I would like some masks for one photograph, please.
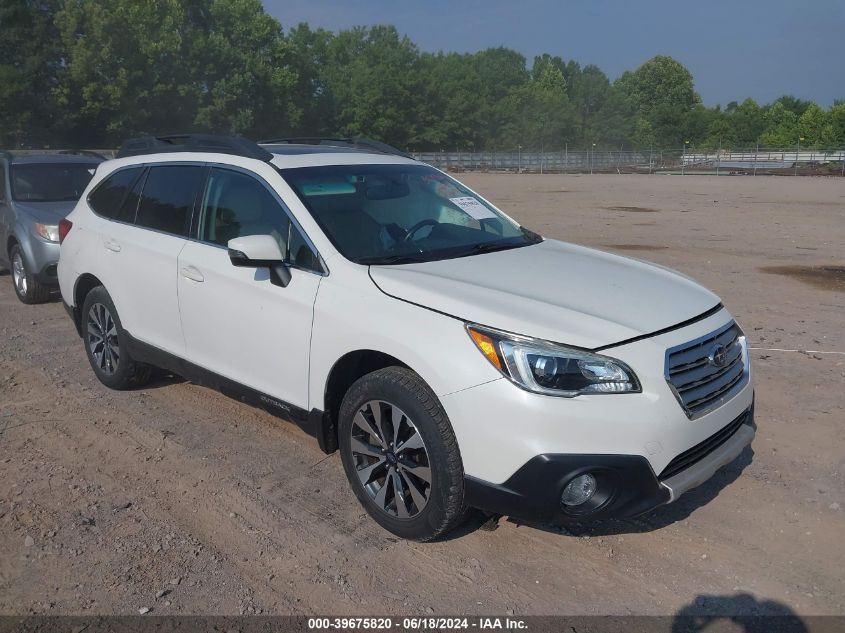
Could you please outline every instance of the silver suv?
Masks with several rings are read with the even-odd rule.
[[[0,247],[0,266],[11,270],[14,289],[19,299],[26,304],[45,302],[58,284],[56,269],[59,256],[59,221],[71,211],[91,179],[98,165],[105,158],[97,154],[82,151],[45,154],[13,155],[7,152],[0,152]]]

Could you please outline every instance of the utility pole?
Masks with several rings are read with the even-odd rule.
[[[686,152],[687,145],[689,144],[689,140],[685,140],[684,143],[682,150],[682,176],[685,175]]]
[[[721,149],[722,143],[721,136],[720,134],[719,141],[719,147],[717,153],[717,157],[716,176],[719,176],[720,169],[721,153]]]
[[[521,154],[522,146],[518,144],[518,174],[522,174],[521,165]]]
[[[757,163],[759,152],[759,137],[756,144],[756,148],[754,158],[753,175],[756,176],[757,170]]]
[[[800,144],[803,139],[804,141],[804,137],[799,136],[794,167],[794,175],[798,175],[798,166],[800,151]]]
[[[593,164],[595,151],[596,143],[592,143],[591,151],[590,156],[590,173],[592,176],[593,172]]]

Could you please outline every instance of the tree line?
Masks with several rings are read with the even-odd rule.
[[[829,108],[787,95],[763,106],[750,99],[707,108],[695,90],[692,74],[672,57],[659,55],[612,81],[600,68],[544,53],[529,62],[518,52],[502,47],[471,53],[424,52],[392,26],[358,27],[334,33],[302,24],[286,30],[255,0],[0,0],[0,145],[7,147],[112,147],[131,136],[190,131],[240,134],[255,139],[285,136],[365,136],[411,150],[509,150],[518,147],[552,151],[565,148],[680,148],[685,145],[705,149],[741,147],[845,147],[845,102],[837,101]]]

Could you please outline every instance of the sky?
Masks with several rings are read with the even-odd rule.
[[[836,99],[845,99],[845,0],[392,0],[263,0],[267,12],[279,19],[286,30],[300,22],[334,31],[359,25],[392,24],[425,51],[470,52],[503,45],[525,54],[530,66],[534,56],[545,52],[584,64],[596,64],[612,79],[658,54],[671,55],[692,72],[697,90],[708,107],[750,97],[765,104],[786,93],[828,106]]]

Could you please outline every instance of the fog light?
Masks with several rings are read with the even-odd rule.
[[[586,502],[593,496],[596,491],[596,478],[592,475],[588,473],[574,478],[565,486],[561,496],[561,501],[562,505],[569,507],[581,505]]]

